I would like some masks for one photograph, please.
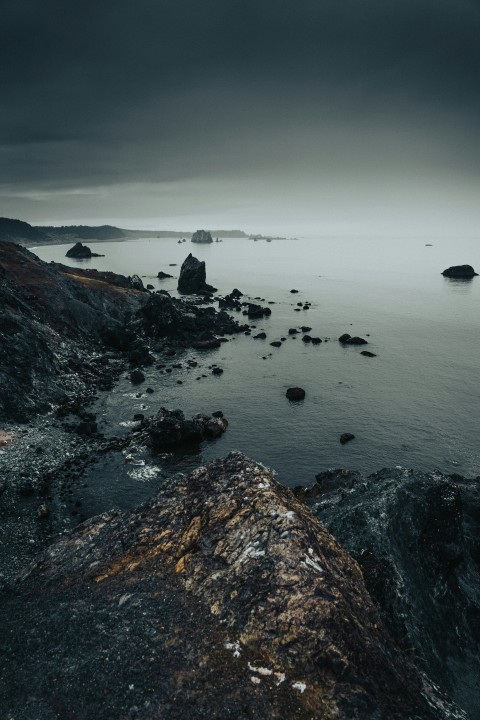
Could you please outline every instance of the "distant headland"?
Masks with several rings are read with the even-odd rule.
[[[55,226],[33,226],[26,222],[16,219],[0,218],[0,241],[9,241],[27,245],[54,244],[82,241],[99,241],[128,240],[142,237],[153,238],[182,238],[191,239],[195,236],[194,232],[188,231],[182,232],[170,230],[146,230],[126,229],[108,225],[95,226],[81,225]],[[247,239],[252,236],[241,230],[212,229],[206,232],[215,237],[230,238],[242,238]]]

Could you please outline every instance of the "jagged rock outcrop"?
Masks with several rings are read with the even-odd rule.
[[[200,261],[190,253],[182,264],[178,282],[178,292],[182,294],[194,294],[215,292],[217,290],[206,283],[206,269],[204,261]]]
[[[460,716],[427,684],[390,640],[364,586],[358,566],[291,491],[279,485],[268,470],[236,452],[164,487],[153,499],[131,514],[112,512],[90,520],[52,546],[8,588],[2,588],[0,705],[18,720],[74,717],[78,720],[110,720],[114,718],[158,719],[248,717],[283,720],[373,718],[377,720],[438,720]]]
[[[102,257],[104,256],[96,253],[92,253],[91,249],[88,246],[84,245],[79,241],[66,252],[66,257],[77,259],[88,259],[94,257]]]
[[[318,475],[316,485],[306,491],[300,490],[314,513],[357,560],[362,568],[367,588],[380,609],[385,624],[399,644],[414,654],[420,667],[474,719],[480,718],[479,654],[480,642],[480,478],[467,480],[457,475],[451,476],[400,469],[381,471],[367,477],[349,470],[333,470]]]
[[[443,276],[451,278],[466,279],[470,279],[479,274],[474,271],[474,268],[470,265],[462,265],[458,266],[453,266],[448,268],[442,272]]]
[[[224,417],[218,418],[203,414],[198,414],[189,419],[185,418],[184,413],[180,410],[170,410],[162,407],[155,416],[142,420],[141,429],[135,433],[135,441],[142,442],[156,452],[188,449],[197,446],[204,440],[208,439],[213,440],[221,436],[227,430],[228,422]]]
[[[213,241],[212,235],[209,231],[201,230],[197,230],[193,235],[190,242],[197,243],[212,243]]]

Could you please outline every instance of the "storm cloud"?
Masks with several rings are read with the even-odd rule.
[[[352,213],[352,220],[390,205],[400,215],[412,200],[412,213],[434,213],[450,199],[453,214],[477,222],[475,211],[480,159],[479,122],[480,4],[463,0],[385,2],[378,0],[223,0],[104,0],[99,2],[3,0],[0,29],[2,111],[0,115],[0,213],[40,222],[123,218],[168,220],[202,214],[234,223],[248,217],[275,228],[288,221],[305,225],[305,216],[325,216],[325,211]]]

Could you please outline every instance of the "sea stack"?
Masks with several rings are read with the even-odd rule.
[[[88,259],[92,257],[103,257],[103,255],[92,253],[89,247],[83,244],[79,241],[66,252],[66,257],[77,259]]]
[[[200,261],[190,253],[183,263],[181,267],[178,283],[178,292],[185,294],[192,294],[216,292],[216,289],[206,283],[206,269],[204,261]]]
[[[200,244],[213,243],[213,239],[210,232],[203,230],[198,230],[192,235],[191,242]]]

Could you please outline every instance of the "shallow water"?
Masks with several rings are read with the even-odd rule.
[[[353,238],[313,238],[270,242],[230,239],[210,245],[179,244],[176,239],[152,239],[94,244],[93,250],[106,256],[86,261],[70,260],[64,256],[70,245],[31,248],[44,260],[144,276],[144,282],[175,292],[176,280],[153,280],[159,269],[177,275],[188,252],[207,262],[207,281],[225,293],[237,287],[245,293],[274,301],[271,318],[256,324],[268,334],[268,340],[257,340],[241,335],[209,353],[180,352],[171,363],[195,355],[201,366],[192,370],[181,368],[166,376],[154,368],[146,369],[147,383],[134,390],[126,379],[102,401],[106,432],[123,433],[134,412],[152,413],[160,406],[181,408],[187,415],[222,409],[230,424],[227,433],[218,441],[203,446],[199,455],[185,458],[176,466],[182,470],[237,448],[278,471],[281,479],[291,485],[312,482],[316,473],[330,467],[348,467],[368,472],[395,465],[474,476],[480,475],[478,376],[480,276],[470,281],[445,280],[440,271],[451,265],[468,263],[480,268],[479,239]],[[336,340],[343,332],[366,337],[375,359],[360,356],[361,347],[342,347]],[[309,334],[325,340],[315,347],[288,337],[288,328],[304,324],[313,327]],[[291,404],[284,396],[288,386],[299,385],[306,389],[305,401]],[[140,470],[132,480],[134,497],[136,483],[141,498],[145,481]],[[338,442],[342,432],[352,432],[356,438],[344,447]],[[215,362],[225,370],[221,377],[212,376],[207,366]],[[311,310],[295,312],[297,301],[311,301]],[[136,398],[135,394],[150,385],[156,393]],[[272,348],[269,342],[287,337],[281,348]]]

